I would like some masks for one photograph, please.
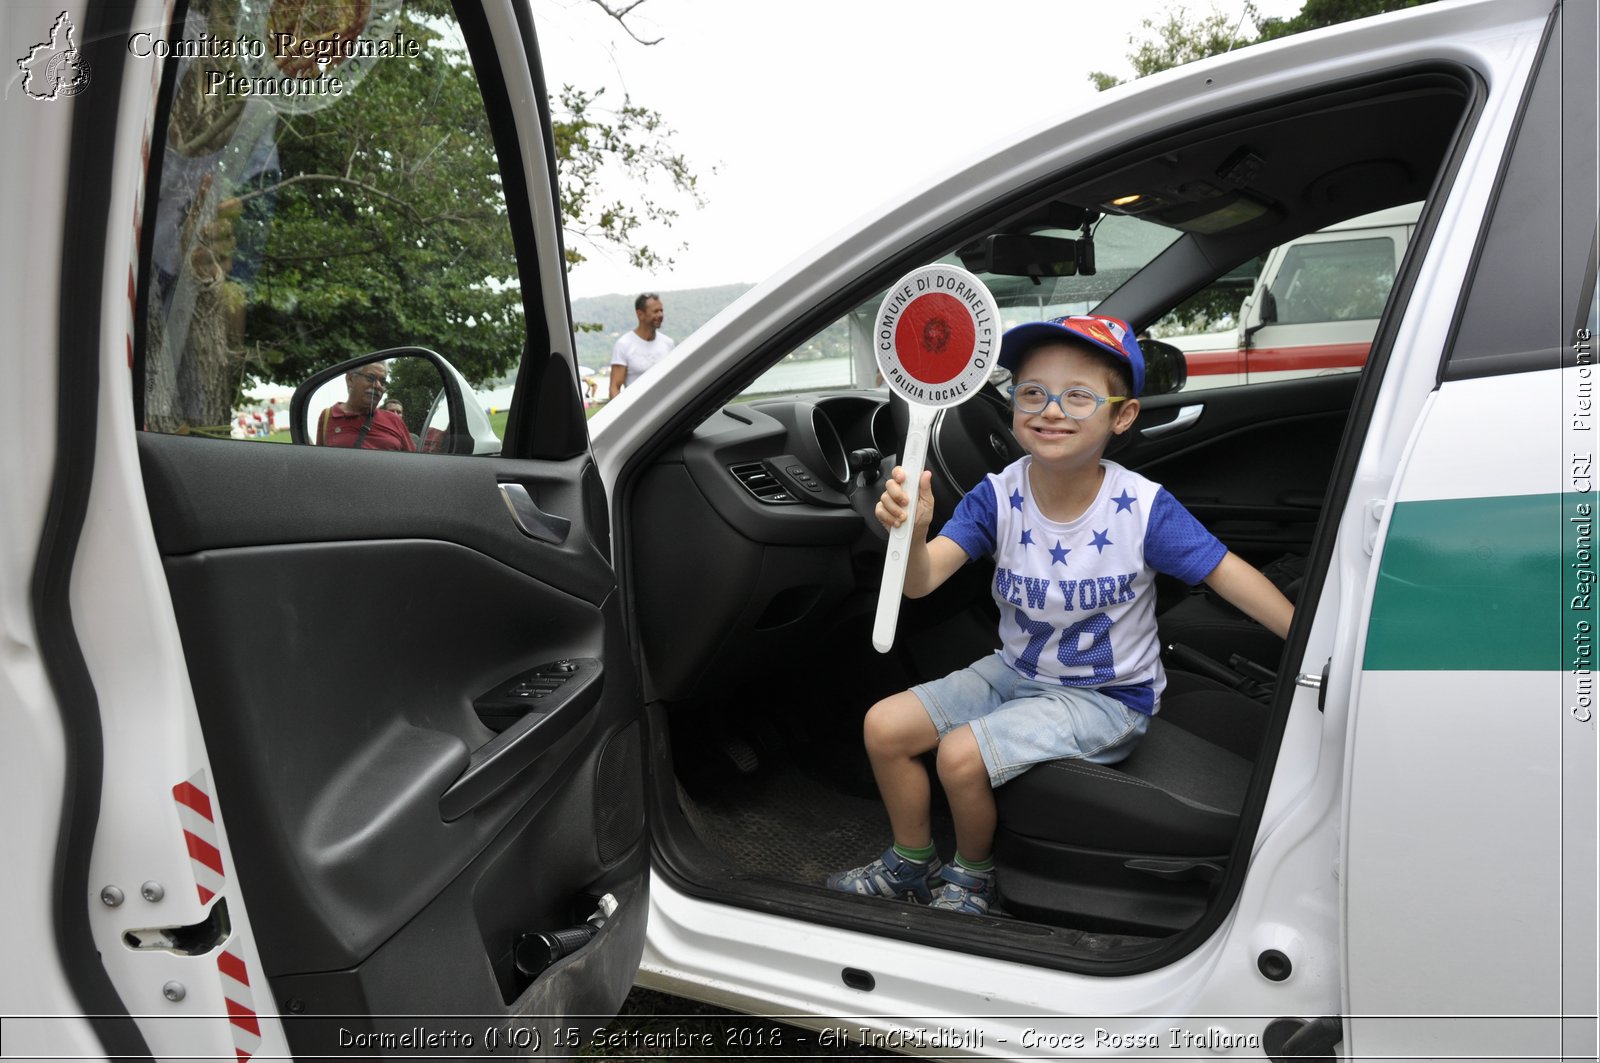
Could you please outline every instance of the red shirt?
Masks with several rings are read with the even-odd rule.
[[[325,411],[318,421],[317,440],[318,445],[353,448],[367,415],[348,410],[344,403],[336,403]],[[379,409],[373,413],[370,427],[361,443],[361,449],[399,451],[415,451],[416,447],[400,416],[391,411]]]

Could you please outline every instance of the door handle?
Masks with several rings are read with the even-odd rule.
[[[570,530],[571,522],[565,518],[544,512],[534,500],[523,483],[499,483],[499,490],[519,529],[529,537],[555,545],[563,544]]]
[[[1195,404],[1182,407],[1171,421],[1143,428],[1140,431],[1141,436],[1147,438],[1155,438],[1173,433],[1189,427],[1198,421],[1203,411],[1203,404]]]

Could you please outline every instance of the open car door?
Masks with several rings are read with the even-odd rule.
[[[272,0],[153,1],[54,8],[32,35],[74,55],[31,83],[40,93],[6,144],[31,149],[34,202],[7,192],[6,230],[33,234],[29,287],[6,297],[31,362],[58,366],[34,391],[33,505],[9,519],[41,545],[30,574],[40,693],[7,733],[12,781],[43,796],[19,855],[52,883],[32,891],[56,958],[11,1011],[100,1016],[35,1034],[8,1029],[8,1049],[224,1057],[541,1049],[559,1016],[611,1014],[629,989],[643,944],[646,878],[641,713],[608,554],[606,500],[592,467],[572,356],[549,121],[531,18],[525,5],[415,0],[311,4]],[[515,379],[515,397],[497,449],[452,366],[476,383]]]

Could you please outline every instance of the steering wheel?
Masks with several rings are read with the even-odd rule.
[[[960,499],[989,473],[997,473],[1026,453],[1011,432],[1012,415],[1008,403],[996,390],[986,386],[964,403],[941,411],[930,437],[926,467],[932,472],[932,488],[935,501],[932,526],[936,530],[950,517]],[[891,394],[889,416],[895,454],[902,453],[909,425],[909,407],[903,399]]]

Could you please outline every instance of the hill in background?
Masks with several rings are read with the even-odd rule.
[[[599,324],[602,330],[577,333],[577,359],[580,364],[601,371],[609,364],[613,345],[620,334],[635,327],[638,322],[632,304],[639,293],[623,293],[574,299],[572,305],[574,322]],[[676,341],[681,341],[752,287],[749,283],[660,292],[665,318],[662,330]]]

